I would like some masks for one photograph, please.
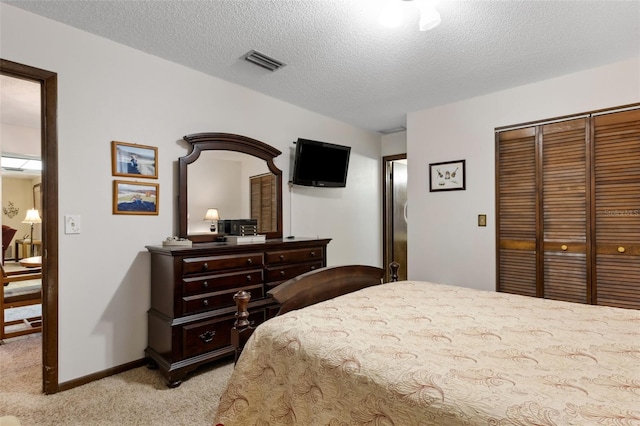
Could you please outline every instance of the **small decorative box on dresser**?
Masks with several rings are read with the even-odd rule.
[[[148,313],[148,346],[145,351],[151,366],[159,368],[170,387],[178,386],[187,374],[203,364],[235,354],[229,338],[236,310],[233,295],[240,290],[251,292],[252,298],[249,307],[251,318],[257,325],[276,314],[278,307],[272,299],[264,297],[268,290],[284,281],[306,272],[326,266],[326,248],[330,239],[298,239],[275,239],[256,244],[205,243],[185,247],[146,246],[151,254],[151,307]]]

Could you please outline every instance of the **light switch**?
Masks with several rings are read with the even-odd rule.
[[[486,227],[487,225],[486,218],[486,214],[479,214],[478,217],[478,226],[481,227]]]
[[[81,223],[80,219],[81,219],[80,215],[65,215],[65,234],[79,234],[81,231]]]

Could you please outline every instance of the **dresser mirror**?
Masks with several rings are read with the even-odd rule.
[[[208,210],[212,208],[217,209],[220,220],[258,219],[258,233],[266,235],[267,239],[282,237],[282,171],[275,166],[273,159],[282,152],[262,142],[245,136],[223,133],[200,133],[183,136],[190,145],[190,152],[185,156],[179,158],[179,236],[195,242],[207,242],[216,241],[221,235],[218,220],[204,220]]]

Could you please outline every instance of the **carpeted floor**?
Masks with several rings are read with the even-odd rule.
[[[0,347],[0,416],[13,415],[19,419],[22,426],[55,425],[91,426],[96,425],[212,425],[214,415],[220,396],[233,370],[233,363],[215,364],[211,368],[198,370],[177,388],[168,389],[160,373],[143,367],[103,379],[63,392],[52,395],[42,395],[41,356],[41,333],[6,340]]]

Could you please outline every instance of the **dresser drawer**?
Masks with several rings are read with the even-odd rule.
[[[263,283],[263,269],[254,269],[222,274],[208,275],[182,279],[182,292],[183,296],[192,296],[210,292],[259,284]]]
[[[236,318],[232,315],[228,315],[186,325],[182,327],[182,336],[183,358],[187,358],[209,352],[218,349],[230,346],[231,336],[231,330]],[[254,310],[250,310],[250,319],[257,325],[265,321],[265,309]]]
[[[323,267],[323,261],[318,261],[316,262],[311,262],[289,265],[284,265],[280,267],[274,266],[266,268],[266,279],[267,285],[272,286],[301,274],[307,272]]]
[[[289,263],[308,262],[317,260],[322,261],[324,258],[324,251],[323,247],[313,247],[309,248],[289,250],[271,251],[265,253],[265,264],[270,265],[275,265]]]
[[[244,290],[251,292],[253,300],[264,298],[264,287],[261,282],[256,285],[232,288],[225,290],[212,292],[191,296],[182,297],[182,309],[183,315],[188,315],[200,312],[232,306],[235,304],[233,296],[237,291]]]
[[[184,258],[182,262],[182,271],[183,275],[203,273],[210,271],[251,267],[260,267],[263,263],[263,257],[262,253],[249,253],[249,254],[218,256],[204,257],[188,258]]]

